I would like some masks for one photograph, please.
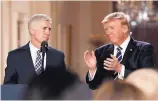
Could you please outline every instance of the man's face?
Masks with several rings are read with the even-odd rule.
[[[48,41],[51,30],[51,23],[49,21],[41,20],[33,24],[33,29],[32,27],[31,32],[33,40],[39,43],[41,43],[43,41]]]
[[[116,20],[112,20],[105,23],[103,23],[105,34],[105,35],[113,44],[118,45],[118,46],[122,44],[124,40],[128,37],[128,27],[126,25],[122,25],[121,22],[121,20],[117,19]]]

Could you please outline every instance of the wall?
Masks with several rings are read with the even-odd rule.
[[[89,43],[89,35],[92,34],[103,34],[103,28],[101,22],[105,15],[111,12],[112,12],[112,2],[108,1],[98,1],[100,2],[94,1],[84,1],[76,2],[72,1],[66,2],[68,1],[64,2],[63,2],[60,10],[59,23],[63,24],[64,25],[72,25],[71,46],[71,66],[70,68],[75,72],[80,75],[81,80],[85,81],[85,77],[88,70],[88,69],[85,63],[84,64],[84,60],[83,55],[85,50],[86,51],[88,49],[94,49],[91,47],[91,43]]]
[[[2,83],[4,75],[4,71],[6,66],[6,60],[8,52],[18,47],[18,43],[21,46],[25,44],[29,41],[29,34],[27,30],[27,22],[30,17],[31,16],[36,13],[44,13],[52,17],[53,21],[52,26],[52,33],[50,37],[49,44],[51,46],[55,48],[58,48],[60,40],[58,40],[58,36],[59,32],[58,27],[60,25],[65,26],[69,25],[73,27],[72,28],[70,38],[71,38],[70,42],[70,59],[71,63],[69,68],[80,76],[81,80],[85,81],[85,76],[88,69],[84,62],[83,55],[84,51],[88,49],[92,49],[91,44],[90,42],[89,44],[89,35],[92,34],[102,34],[104,33],[100,21],[104,18],[105,14],[110,13],[112,10],[112,3],[109,1],[94,1],[96,2],[88,1],[37,1],[2,1],[2,14],[1,19],[2,17],[1,23],[2,21],[1,29],[2,27],[1,42],[1,54],[2,58],[1,63],[1,83]],[[24,23],[21,25],[22,29],[20,31],[20,35],[18,35],[17,27],[16,25],[16,21],[20,19]],[[17,41],[20,36],[20,42]]]

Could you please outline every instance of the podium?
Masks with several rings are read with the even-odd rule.
[[[27,87],[27,85],[17,84],[4,84],[6,85],[1,85],[1,100],[22,100],[23,95],[25,90]]]
[[[17,84],[4,84],[6,85],[1,85],[1,100],[23,100],[24,94],[28,86],[27,85]],[[66,94],[65,99],[68,100],[92,100],[92,93],[87,84],[81,83],[83,84],[78,84],[76,88],[69,92],[69,90]]]

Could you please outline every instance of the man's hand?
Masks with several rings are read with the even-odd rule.
[[[122,66],[118,60],[115,56],[111,54],[111,58],[106,58],[108,59],[104,60],[104,69],[109,70],[116,71],[117,72],[121,72],[121,70]]]
[[[95,51],[91,51],[91,52],[88,50],[84,52],[84,58],[85,62],[89,68],[89,70],[91,73],[95,73],[94,72],[96,69],[96,58],[94,52]]]

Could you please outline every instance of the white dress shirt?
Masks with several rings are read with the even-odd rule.
[[[130,36],[126,37],[128,38],[119,46],[123,49],[121,50],[122,58],[123,60],[124,54],[125,52],[130,40]],[[124,77],[125,67],[126,66],[122,65],[122,68],[120,73],[118,73],[118,77],[119,79],[123,79]],[[118,46],[114,45],[114,56],[116,56],[117,52],[117,50]],[[121,59],[121,61],[122,61],[122,60]]]
[[[129,43],[130,39],[130,34],[127,38],[120,46],[122,49],[121,51],[122,55],[122,60],[124,55],[124,54]],[[118,78],[120,79],[124,79],[125,67],[126,66],[122,65],[121,71],[122,72],[118,73]],[[94,77],[96,73],[97,69],[97,67],[95,71],[94,73],[95,74],[93,74],[89,72],[89,79],[90,81],[93,80]],[[117,50],[118,46],[114,45],[114,56],[116,56],[117,52]]]
[[[40,49],[36,47],[30,42],[29,45],[32,59],[34,67],[35,67],[35,63],[37,55],[37,51],[40,50]],[[44,62],[44,71],[46,67],[46,55],[45,53]],[[42,58],[42,51],[40,54]]]

